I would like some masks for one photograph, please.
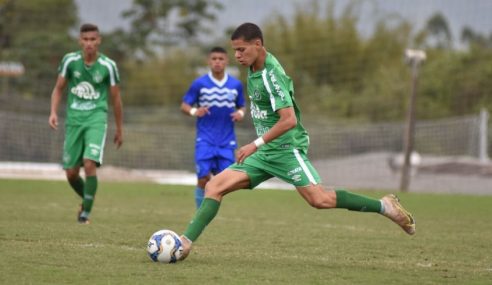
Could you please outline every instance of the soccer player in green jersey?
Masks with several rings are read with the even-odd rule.
[[[320,183],[320,178],[307,156],[309,137],[301,122],[300,111],[295,101],[293,83],[276,58],[264,48],[261,29],[256,25],[249,22],[239,26],[232,34],[231,41],[236,60],[242,65],[248,67],[247,90],[251,103],[251,113],[258,137],[255,141],[243,146],[238,150],[235,163],[209,181],[205,188],[205,199],[181,237],[184,249],[182,259],[186,258],[191,249],[192,242],[196,241],[204,229],[216,215],[223,197],[227,194],[236,190],[248,188],[252,189],[265,180],[275,177],[294,185],[298,193],[313,207],[320,209],[342,208],[354,211],[379,213],[389,218],[410,235],[415,234],[415,222],[411,214],[404,209],[395,195],[387,195],[379,200],[356,194],[343,190],[325,190]]]
[[[62,95],[66,90],[68,94],[66,111],[65,132],[65,138],[63,152],[63,164],[69,184],[82,199],[82,203],[78,215],[78,223],[88,224],[98,184],[96,168],[102,164],[107,127],[108,98],[111,96],[116,127],[114,142],[118,148],[123,144],[122,126],[122,104],[119,87],[119,73],[115,62],[98,51],[101,40],[98,27],[92,24],[85,24],[80,27],[79,42],[81,47],[80,51],[69,53],[64,56],[58,68],[58,77],[51,96],[51,110],[49,118],[49,125],[56,130],[58,125],[58,118],[57,111],[61,101]],[[85,174],[85,181],[80,175],[80,166],[83,166]]]

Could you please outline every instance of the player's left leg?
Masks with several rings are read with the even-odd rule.
[[[211,178],[211,174],[209,173],[204,176],[197,179],[197,185],[195,189],[195,199],[196,209],[198,209],[201,205],[203,201],[204,198],[205,186],[207,183]]]
[[[98,183],[97,174],[96,172],[97,166],[96,162],[88,159],[84,159],[84,169],[86,176],[86,181],[84,189],[84,196],[82,206],[82,211],[79,216],[78,221],[83,224],[89,224],[89,216],[91,212],[94,202],[95,196],[97,191]]]
[[[415,233],[415,222],[412,215],[402,207],[397,197],[393,195],[388,195],[379,200],[344,190],[325,190],[319,183],[320,181],[318,173],[304,154],[299,152],[295,153],[295,158],[299,163],[297,168],[296,163],[292,160],[290,168],[295,170],[286,173],[293,174],[297,179],[292,180],[297,190],[304,199],[312,206],[319,209],[340,208],[347,209],[353,211],[381,213],[402,227],[403,230],[410,235]]]
[[[200,207],[204,198],[204,191],[206,183],[210,180],[213,171],[217,166],[215,155],[215,147],[207,144],[203,142],[196,144],[195,149],[195,166],[197,178],[197,184],[195,190],[195,198],[196,210]]]
[[[65,169],[66,177],[72,189],[83,199],[84,181],[80,175],[80,166],[82,163],[82,156],[84,147],[84,143],[83,138],[84,130],[82,127],[67,125],[65,131],[65,137],[63,149],[63,168]]]

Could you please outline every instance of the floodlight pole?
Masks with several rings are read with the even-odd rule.
[[[412,88],[407,114],[406,127],[404,137],[404,160],[401,177],[400,186],[400,191],[407,192],[409,187],[410,182],[411,160],[411,154],[413,150],[414,144],[415,120],[416,97],[418,82],[419,68],[421,63],[425,60],[426,56],[425,51],[407,49],[405,52],[406,61],[412,66]]]

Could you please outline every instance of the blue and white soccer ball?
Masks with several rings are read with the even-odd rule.
[[[156,262],[169,263],[175,263],[181,258],[183,251],[183,247],[179,235],[172,231],[167,229],[163,229],[156,232],[151,236],[148,242],[147,247],[147,252],[152,261]]]

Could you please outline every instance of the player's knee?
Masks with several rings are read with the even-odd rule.
[[[200,188],[205,189],[206,185],[210,180],[210,176],[205,176],[207,177],[200,178],[197,183]]]
[[[74,181],[78,179],[79,178],[79,174],[78,171],[71,170],[67,170],[66,173],[67,180],[72,181]]]
[[[217,199],[221,198],[224,194],[225,192],[224,185],[220,183],[218,183],[213,179],[211,179],[205,186],[204,191],[205,189],[205,196],[211,198]]]
[[[307,201],[309,202],[308,203],[314,208],[318,209],[322,209],[326,208],[324,203],[319,199],[312,199]]]

